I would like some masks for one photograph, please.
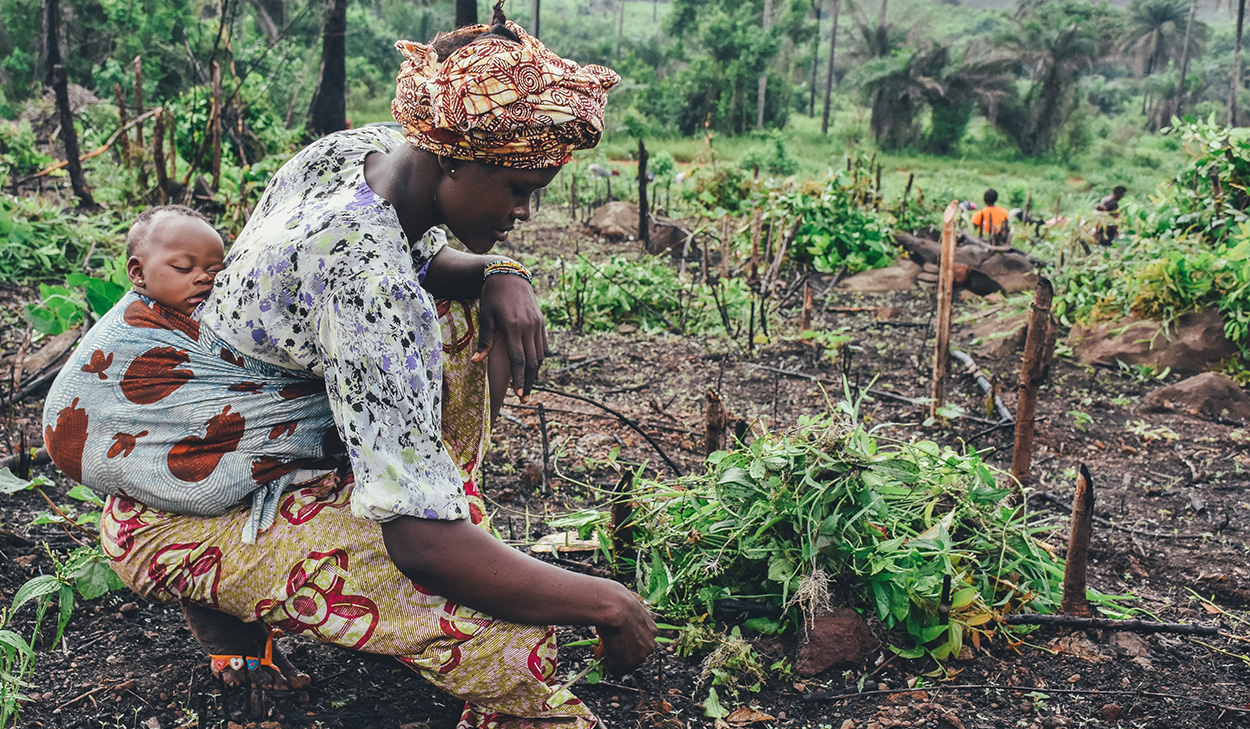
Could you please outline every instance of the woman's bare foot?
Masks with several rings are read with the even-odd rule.
[[[264,658],[268,636],[268,628],[259,622],[248,623],[222,612],[184,601],[182,607],[189,626],[198,643],[210,655],[232,655]],[[251,685],[260,688],[274,690],[301,689],[312,683],[310,677],[297,669],[274,645],[272,656],[273,667],[262,665],[250,671],[245,664],[237,667],[228,665],[220,670],[219,675],[228,686]]]

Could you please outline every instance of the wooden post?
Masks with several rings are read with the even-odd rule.
[[[75,196],[79,198],[79,205],[83,207],[96,207],[90,190],[86,184],[82,169],[77,136],[69,103],[66,73],[63,65],[58,63],[53,66],[53,84],[61,131],[61,139],[65,149],[67,164],[67,168]]]
[[[1020,487],[1028,483],[1033,443],[1037,391],[1041,381],[1042,361],[1049,328],[1048,323],[1051,313],[1051,303],[1053,296],[1053,287],[1047,278],[1039,277],[1029,317],[1027,334],[1019,381],[1019,391],[1011,472],[1018,494]]]
[[[170,151],[169,158],[169,179],[172,181],[177,179],[177,162],[178,154],[176,144],[176,118],[172,113],[167,121],[167,127],[169,139],[169,147]],[[190,166],[194,170],[194,160]]]
[[[211,65],[212,74],[211,81],[212,99],[210,115],[210,126],[212,158],[211,165],[211,188],[214,193],[218,191],[220,184],[222,145],[222,132],[221,83],[222,79],[220,66],[218,62],[214,60]]]
[[[803,306],[800,321],[800,331],[806,331],[810,329],[811,319],[811,314],[813,306],[813,291],[809,281],[804,280],[804,293]]]
[[[611,507],[611,526],[610,530],[612,562],[613,571],[618,575],[622,573],[622,563],[626,560],[631,560],[637,555],[634,543],[634,529],[629,520],[633,513],[634,504],[630,498],[633,488],[633,472],[627,470],[622,473],[616,486]]]
[[[750,261],[748,275],[748,282],[753,285],[758,284],[759,278],[759,264],[760,244],[762,229],[762,208],[756,207],[753,214],[751,233],[751,246]]]
[[[138,124],[135,131],[135,142],[134,151],[140,156],[138,174],[138,181],[140,189],[146,189],[148,184],[147,169],[145,163],[143,129],[143,124]],[[141,56],[136,56],[133,61],[134,71],[134,101],[136,118],[144,114],[142,86],[143,80]]]
[[[551,489],[549,477],[550,467],[550,456],[549,441],[547,429],[547,421],[545,409],[543,403],[538,403],[537,410],[539,420],[543,462],[542,465],[541,484],[543,495],[551,495]]]
[[[114,91],[119,117],[119,128],[123,130],[119,138],[119,149],[123,163],[128,166],[131,158],[131,152],[128,132],[124,131],[128,122],[128,115],[125,95],[124,94],[119,83],[114,83]]]
[[[951,324],[951,311],[953,295],[955,227],[959,212],[958,203],[952,200],[944,212],[941,239],[941,252],[939,278],[936,303],[937,309],[937,330],[935,340],[935,350],[932,377],[932,401],[930,405],[930,417],[937,417],[937,413],[944,403],[944,387],[949,367],[949,347]]]
[[[168,201],[168,183],[164,153],[164,142],[165,116],[162,109],[158,109],[155,116],[153,136],[153,161],[156,177],[157,199],[163,204]]]
[[[729,215],[725,215],[722,220],[722,255],[720,264],[721,272],[721,278],[728,280],[730,273],[730,261],[732,246],[731,240],[733,228],[733,223],[732,219]]]
[[[577,214],[578,203],[577,196],[577,180],[576,171],[574,170],[571,174],[570,187],[570,220],[575,221],[578,219]]]
[[[726,424],[727,419],[723,403],[719,395],[715,390],[709,389],[706,395],[706,415],[705,456],[709,456],[716,451],[723,449]]]
[[[1060,611],[1066,615],[1091,616],[1092,612],[1086,598],[1088,553],[1094,507],[1094,495],[1091,477],[1085,464],[1080,464],[1072,510],[1069,541],[1066,558]]]
[[[638,143],[638,168],[639,216],[638,239],[642,242],[644,250],[649,251],[649,210],[647,192],[647,169],[648,153],[641,138]]]
[[[902,198],[900,206],[900,213],[905,213],[908,203],[908,199],[914,180],[914,173],[909,173],[909,175]]]

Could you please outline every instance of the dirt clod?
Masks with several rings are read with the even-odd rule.
[[[795,668],[801,676],[814,676],[836,665],[857,665],[863,662],[878,643],[868,626],[854,610],[844,608],[833,613],[817,615],[805,629],[805,633],[799,649]]]

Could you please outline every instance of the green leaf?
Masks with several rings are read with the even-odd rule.
[[[781,625],[779,621],[764,617],[751,618],[743,622],[743,627],[767,635],[773,635],[779,633],[781,629]]]
[[[105,502],[97,496],[91,489],[83,485],[79,484],[72,488],[67,495],[71,498],[98,506],[103,507]]]
[[[0,493],[11,494],[28,489],[32,487],[32,482],[18,478],[9,468],[0,470]]]
[[[721,705],[715,686],[709,688],[709,693],[707,698],[703,703],[703,707],[705,716],[715,719],[722,719],[731,713]]]
[[[27,603],[33,600],[40,600],[58,591],[62,583],[55,575],[40,575],[28,581],[19,588],[12,603],[11,612],[15,612]]]
[[[920,468],[915,462],[895,459],[870,464],[868,468],[886,478],[904,484],[914,484],[919,480]]]

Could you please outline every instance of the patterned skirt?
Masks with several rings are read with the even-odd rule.
[[[291,634],[302,634],[349,649],[394,656],[449,693],[467,701],[459,727],[564,727],[590,729],[596,721],[589,709],[555,681],[556,651],[554,628],[503,622],[428,592],[401,574],[388,558],[379,524],[354,517],[351,512],[352,477],[333,473],[284,493],[274,523],[249,545],[238,538],[249,511],[243,507],[219,517],[185,516],[153,509],[124,496],[109,496],[101,522],[102,544],[120,578],[137,593],[162,602],[186,600],[231,614],[247,622],[260,621]],[[488,529],[482,497],[474,482],[486,436],[485,365],[471,363],[471,313],[458,336],[445,336],[443,435],[446,445],[463,468],[472,522]]]

